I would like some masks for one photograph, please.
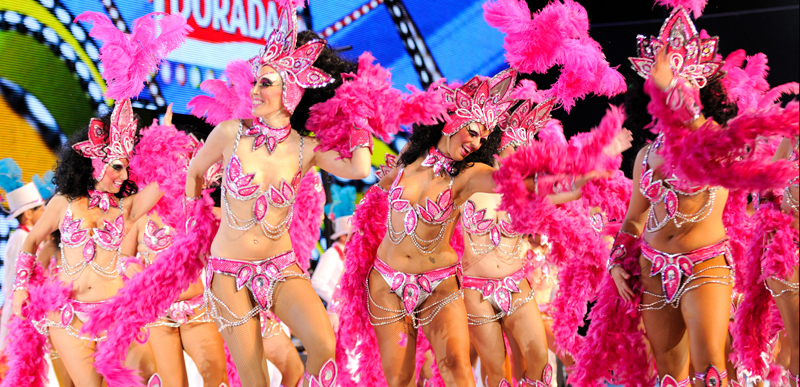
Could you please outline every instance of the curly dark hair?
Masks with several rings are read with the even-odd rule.
[[[307,136],[311,133],[305,127],[309,114],[309,110],[311,106],[329,99],[334,96],[335,90],[343,83],[341,73],[354,72],[358,69],[357,62],[350,60],[339,55],[330,45],[326,44],[319,56],[313,65],[333,77],[335,81],[322,88],[312,88],[306,89],[303,95],[290,119],[291,127],[303,136]],[[321,37],[312,31],[303,31],[298,34],[297,43],[297,48],[312,40],[322,40]]]
[[[625,127],[633,132],[635,137],[633,148],[639,149],[647,140],[651,141],[655,139],[656,134],[644,128],[651,122],[652,118],[647,111],[647,105],[650,101],[650,97],[644,92],[644,86],[645,80],[630,68],[626,75],[627,91],[624,96],[624,101],[626,117]],[[713,118],[719,125],[724,125],[738,114],[737,104],[729,100],[720,77],[718,77],[709,81],[707,85],[699,91],[703,115],[709,119]]]
[[[91,159],[84,157],[72,148],[73,144],[88,140],[89,127],[88,125],[73,135],[65,145],[60,149],[58,157],[59,161],[54,172],[53,182],[56,187],[57,193],[72,199],[89,196],[88,190],[94,187],[95,181],[92,175],[93,170]],[[129,179],[123,183],[120,190],[115,196],[120,198],[134,194],[138,191],[136,184],[131,180],[129,174]],[[110,113],[99,118],[108,128],[110,125]],[[138,127],[136,138],[138,143]]]
[[[407,166],[411,164],[421,157],[425,156],[430,148],[436,146],[443,135],[442,131],[445,124],[441,122],[435,125],[419,125],[415,124],[406,149],[400,156],[396,164]],[[449,174],[453,177],[457,176],[460,172],[476,163],[483,163],[490,166],[494,166],[494,157],[500,146],[502,134],[500,130],[495,129],[490,134],[477,151],[475,151],[462,160],[454,163],[453,168],[453,172]]]

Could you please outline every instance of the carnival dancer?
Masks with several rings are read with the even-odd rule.
[[[94,118],[86,128],[74,136],[63,150],[55,174],[57,194],[51,201],[40,221],[31,231],[20,252],[20,264],[16,272],[14,303],[14,314],[26,319],[15,325],[18,331],[13,343],[17,346],[15,373],[3,381],[3,385],[21,385],[36,378],[40,363],[31,361],[31,346],[44,339],[31,332],[31,323],[43,334],[49,334],[73,381],[80,386],[100,386],[104,379],[99,372],[105,364],[101,362],[93,363],[93,351],[104,338],[104,332],[83,333],[80,328],[89,321],[88,315],[99,308],[123,286],[121,275],[121,245],[127,230],[153,207],[162,195],[155,182],[139,190],[128,174],[128,166],[132,161],[138,123],[129,99],[140,94],[147,77],[167,54],[181,44],[190,30],[181,16],[168,15],[156,21],[155,14],[149,14],[134,21],[133,34],[127,35],[119,31],[108,18],[98,13],[88,12],[77,19],[96,23],[90,35],[105,42],[100,52],[104,67],[103,75],[108,85],[105,97],[117,100],[110,117]],[[61,231],[61,263],[57,278],[43,283],[33,255],[34,247],[56,229]],[[140,382],[142,375],[152,385],[160,385],[149,345],[132,344],[125,362],[140,371],[139,375],[126,375],[128,384]]]
[[[314,165],[344,178],[359,179],[368,175],[372,138],[367,119],[346,123],[351,133],[343,148],[326,147],[323,140],[326,128],[315,137],[307,137],[308,108],[329,98],[340,84],[341,73],[354,70],[355,65],[341,58],[312,32],[296,33],[294,4],[287,2],[281,12],[279,27],[270,37],[267,45],[255,62],[258,69],[255,84],[251,90],[253,122],[249,125],[240,120],[225,121],[216,127],[190,165],[186,187],[187,203],[199,196],[203,171],[222,158],[225,167],[222,194],[223,223],[213,242],[207,270],[207,298],[210,304],[210,312],[231,352],[244,385],[259,386],[266,384],[266,368],[261,340],[253,340],[260,335],[258,316],[262,310],[272,310],[306,346],[308,356],[304,385],[332,385],[336,381],[337,369],[333,361],[335,340],[323,306],[310,285],[307,275],[298,265],[287,231],[294,215],[292,209],[300,178]]]
[[[686,386],[694,381],[695,386],[726,386],[730,381],[724,366],[733,277],[731,251],[723,222],[723,211],[728,205],[728,190],[676,167],[682,158],[692,158],[696,165],[701,160],[721,167],[724,163],[708,153],[691,154],[679,151],[683,137],[674,133],[705,135],[717,133],[730,120],[729,125],[769,126],[769,115],[780,117],[783,112],[773,112],[761,119],[757,114],[736,118],[737,106],[729,100],[722,82],[722,60],[717,54],[718,38],[698,33],[686,10],[678,5],[662,26],[658,37],[639,37],[639,57],[630,59],[634,68],[646,81],[643,87],[651,99],[646,107],[655,120],[656,141],[642,149],[638,154],[633,174],[634,190],[627,214],[615,241],[608,264],[609,277],[604,278],[597,304],[590,315],[592,322],[584,349],[576,356],[577,368],[573,385],[596,385],[601,379],[613,377],[616,383],[632,384],[645,383],[652,378],[648,353],[641,339],[638,317],[641,317],[662,385]],[[628,356],[613,358],[599,355],[618,350],[625,350]],[[695,373],[689,376],[690,360]],[[691,176],[691,180],[675,174]]]

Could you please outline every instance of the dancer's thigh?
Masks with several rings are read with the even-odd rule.
[[[143,344],[135,340],[131,344],[125,359],[124,365],[129,368],[134,369],[139,371],[139,375],[143,377],[145,381],[149,380],[151,376],[157,372],[155,358],[149,341]]]
[[[227,382],[226,360],[223,340],[215,325],[209,322],[199,322],[193,323],[185,324],[180,327],[180,337],[182,345],[187,354],[191,357],[204,381],[204,385],[217,387],[222,383]]]
[[[463,297],[459,297],[454,300],[441,306],[442,309],[432,308],[418,315],[424,322],[436,313],[427,325],[422,326],[423,331],[430,342],[435,356],[440,374],[446,386],[470,387],[475,385],[469,359],[469,333],[466,310]],[[459,290],[459,285],[456,277],[451,277],[442,281],[436,288],[431,295],[420,307],[421,309],[447,298]]]
[[[264,387],[268,386],[268,374],[260,333],[260,324],[259,315],[258,314],[239,325],[224,328],[220,333],[229,350],[238,372],[243,386]],[[255,302],[246,287],[237,291],[234,277],[215,273],[211,286],[212,291],[216,297],[223,301],[237,316],[243,316],[255,307]],[[228,316],[227,309],[220,312]],[[225,309],[218,304],[218,308]]]
[[[306,368],[310,375],[317,375],[323,364],[335,356],[335,336],[325,308],[308,280],[300,278],[290,278],[283,282],[279,283],[275,290],[273,311],[278,318],[290,328],[291,332],[301,340],[308,354]],[[288,269],[300,274],[300,270],[296,265]]]
[[[689,335],[680,309],[667,305],[660,309],[642,311],[642,318],[649,344],[656,361],[657,370],[660,377],[666,374],[673,376],[677,380],[683,380],[689,376]],[[660,276],[650,276],[651,263],[643,257],[639,259],[642,271],[640,278],[643,290],[657,294],[663,294]],[[657,298],[643,293],[642,298],[642,304],[655,302]]]
[[[72,381],[78,386],[97,387],[101,387],[102,379],[93,366],[95,345],[92,341],[84,340],[69,335],[65,329],[59,328],[49,328],[49,332],[51,340],[57,351]],[[77,318],[73,318],[73,326],[79,329],[82,324]]]
[[[372,323],[381,324],[373,326],[378,344],[381,357],[381,363],[389,387],[406,387],[411,383],[415,373],[415,355],[417,331],[413,327],[409,318],[385,324],[380,320],[375,320],[370,317]],[[373,300],[381,307],[395,311],[404,309],[401,299],[395,293],[391,292],[383,277],[377,271],[371,270],[369,277],[369,291]],[[381,309],[368,302],[368,307],[371,314],[377,317],[382,318],[394,316],[396,312],[388,312]]]
[[[183,351],[179,329],[174,327],[164,326],[156,326],[150,328],[149,342],[155,356],[156,366],[164,386],[181,386],[188,387],[188,378],[184,362]]]
[[[548,361],[547,339],[543,320],[535,300],[531,300],[521,305],[509,316],[503,318],[502,323],[504,327],[515,339],[521,350],[526,362],[527,378],[538,381]],[[528,297],[530,290],[530,284],[526,280],[519,283],[521,293],[513,293],[512,302]]]
[[[730,312],[732,285],[709,282],[713,279],[699,279],[688,282],[687,287],[704,284],[685,293],[681,300],[680,308],[689,333],[690,341],[691,362],[695,371],[699,373],[705,373],[707,368],[712,364],[721,372],[726,369],[725,348],[728,336],[728,326],[730,319]],[[711,266],[726,265],[723,255],[699,264],[694,267],[695,272]],[[724,276],[730,273],[729,269],[718,268],[705,270],[702,275],[715,276]]]
[[[506,366],[506,349],[504,344],[502,327],[499,320],[479,325],[468,325],[469,337],[481,360],[481,364],[486,367],[490,386],[495,386],[499,384],[502,379],[511,380],[511,375]],[[482,316],[490,316],[495,314],[496,312],[488,300],[484,300],[480,292],[472,289],[464,289],[464,303],[468,314]]]

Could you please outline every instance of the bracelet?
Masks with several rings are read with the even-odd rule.
[[[15,278],[13,285],[13,290],[26,290],[32,274],[36,258],[35,255],[27,252],[21,251],[17,257]]]
[[[621,266],[623,261],[627,256],[638,239],[638,237],[626,231],[620,230],[616,237],[609,257],[607,261],[607,271],[610,272],[614,267]]]
[[[127,257],[123,257],[118,260],[118,270],[120,275],[124,275],[126,270],[131,264],[136,263],[142,265],[141,261],[137,257],[133,256],[125,256]]]
[[[354,123],[349,133],[349,143],[350,153],[354,152],[358,148],[367,148],[372,155],[374,145],[372,135],[368,130],[361,128],[358,124]],[[368,127],[368,125],[364,119],[360,119],[361,126],[365,126]]]
[[[539,195],[559,194],[559,193],[575,191],[577,189],[575,186],[575,180],[574,176],[560,175],[552,175],[535,173],[534,176],[534,194]]]
[[[667,105],[671,110],[676,111],[684,110],[689,118],[684,120],[685,124],[691,123],[699,118],[701,114],[701,109],[689,89],[695,86],[682,77],[675,76],[670,82],[666,89],[662,91],[667,94],[665,101]]]

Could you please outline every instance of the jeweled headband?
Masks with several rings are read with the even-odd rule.
[[[662,48],[666,47],[666,56],[674,75],[683,77],[695,84],[698,88],[702,88],[713,78],[723,75],[721,69],[724,62],[716,58],[719,37],[701,38],[687,12],[683,7],[677,6],[662,26],[658,37],[647,38],[642,35],[637,36],[639,57],[629,57],[635,71],[642,77],[647,78],[651,72],[655,59],[655,54]]]
[[[534,140],[534,136],[542,129],[551,118],[550,113],[555,102],[555,98],[549,98],[536,105],[531,99],[524,102],[510,115],[499,123],[499,128],[503,131],[503,135],[499,152],[510,146],[514,147],[528,145]]]
[[[497,125],[498,121],[507,111],[513,105],[514,101],[507,98],[514,84],[517,73],[516,69],[507,69],[488,79],[476,76],[457,89],[451,89],[444,85],[440,86],[444,89],[444,97],[447,102],[455,105],[454,109],[450,114],[450,121],[445,124],[443,131],[444,136],[451,136],[457,132],[463,127],[473,122],[478,122],[484,125],[487,129],[491,130]]]
[[[284,7],[280,15],[278,26],[272,31],[265,46],[257,57],[252,59],[252,63],[256,68],[254,72],[258,74],[258,68],[266,65],[274,68],[279,74],[283,82],[282,91],[282,102],[287,111],[292,114],[303,95],[305,89],[323,87],[333,82],[333,78],[321,70],[312,66],[325,46],[325,40],[313,40],[295,49],[297,39],[296,20],[296,10],[291,7]]]
[[[93,168],[93,177],[98,181],[102,179],[107,166],[115,160],[124,159],[130,160],[133,154],[135,136],[137,128],[137,120],[134,116],[129,98],[116,101],[111,117],[110,129],[106,127],[101,120],[94,118],[90,121],[89,140],[80,142],[73,145],[73,149],[84,157],[91,159]]]

